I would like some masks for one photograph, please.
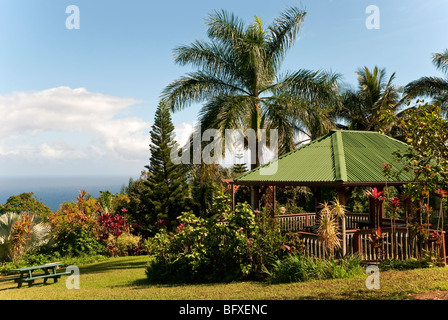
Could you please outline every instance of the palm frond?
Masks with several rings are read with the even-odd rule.
[[[295,72],[289,72],[274,84],[266,89],[266,91],[272,91],[276,96],[284,92],[288,92],[294,96],[309,100],[316,100],[322,103],[333,105],[338,102],[337,81],[341,76],[338,74],[331,74],[327,72],[319,71],[314,71],[302,69]]]
[[[231,78],[229,83],[228,80],[230,79],[220,78],[207,72],[200,71],[191,73],[174,81],[165,88],[162,93],[162,99],[169,107],[173,111],[178,111],[194,103],[198,103],[224,93],[229,94],[237,92],[248,94],[245,90],[238,87],[231,82]]]
[[[436,77],[422,77],[419,79],[411,82],[407,84],[404,88],[404,92],[408,99],[412,99],[418,97],[432,97],[437,96],[446,97],[448,94],[448,81],[444,79]]]
[[[278,66],[285,56],[287,49],[291,48],[296,39],[302,24],[307,13],[295,7],[290,7],[283,12],[274,22],[269,28],[270,33],[270,37],[268,45],[268,55],[273,61],[275,66]]]
[[[444,52],[440,53],[435,53],[434,52],[432,61],[436,68],[448,75],[448,50],[447,48]]]
[[[175,62],[181,65],[190,65],[194,67],[200,68],[205,71],[210,73],[213,72],[218,73],[233,74],[235,71],[235,62],[231,50],[224,46],[220,46],[213,42],[195,41],[193,44],[180,46],[174,49]]]
[[[216,10],[208,16],[206,20],[206,24],[208,28],[207,33],[210,38],[217,40],[227,45],[237,45],[244,37],[244,25],[243,21],[232,13],[222,10],[218,11]]]

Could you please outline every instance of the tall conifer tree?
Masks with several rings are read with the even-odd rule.
[[[164,103],[160,103],[156,111],[154,124],[150,132],[151,141],[150,146],[151,156],[149,165],[145,166],[150,173],[147,180],[147,184],[150,188],[147,199],[152,212],[150,212],[151,222],[157,225],[166,224],[170,227],[174,224],[176,218],[180,215],[182,211],[186,211],[185,205],[188,197],[188,189],[186,173],[184,166],[173,164],[170,158],[171,148],[179,148],[174,139],[174,126],[172,122],[170,112]]]

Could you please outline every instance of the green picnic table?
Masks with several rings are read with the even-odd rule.
[[[33,284],[35,280],[40,279],[44,279],[45,284],[49,278],[53,278],[55,284],[59,278],[63,275],[69,274],[71,273],[66,271],[57,273],[57,268],[65,264],[57,262],[58,263],[51,263],[43,265],[34,266],[23,268],[17,268],[12,271],[19,272],[19,276],[18,276],[13,280],[18,283],[18,287],[20,288],[24,282],[27,282],[30,287]],[[41,270],[42,272],[35,274],[36,269],[37,271]]]

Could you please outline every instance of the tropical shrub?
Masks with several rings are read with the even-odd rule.
[[[130,231],[129,225],[123,215],[116,213],[120,205],[127,202],[127,197],[118,195],[113,195],[108,191],[102,192],[98,199],[93,198],[86,191],[81,191],[75,202],[66,202],[61,205],[58,211],[50,214],[49,219],[52,234],[55,238],[56,245],[54,249],[62,255],[75,256],[102,254],[113,255],[117,255],[120,251],[117,247],[117,239],[122,233]],[[125,207],[119,211],[126,212]]]
[[[118,214],[113,215],[109,213],[105,212],[101,212],[98,216],[98,226],[97,230],[99,238],[104,240],[108,239],[109,235],[111,235],[116,238],[120,236],[124,232],[130,231],[129,230],[126,220],[122,215]]]
[[[119,194],[120,193],[113,194],[108,190],[104,191],[100,191],[100,196],[96,199],[100,208],[101,213],[102,212],[113,214],[119,214],[123,212],[122,209],[126,207],[130,201],[129,196],[123,193]]]
[[[124,232],[128,232],[129,228],[124,217],[122,215],[118,214],[113,215],[107,212],[101,212],[98,216],[98,226],[96,230],[98,234],[98,238],[105,244],[109,254],[113,256],[119,254],[117,246],[117,241],[119,237]]]
[[[50,239],[50,229],[49,225],[45,223],[40,216],[24,213],[20,214],[12,212],[8,212],[0,216],[0,260],[5,261],[11,261],[16,263],[29,251],[34,250],[46,244]]]
[[[62,255],[77,256],[84,254],[96,254],[101,252],[103,247],[99,241],[97,234],[97,230],[98,224],[96,211],[90,212],[83,210],[87,205],[84,201],[84,197],[78,197],[78,203],[63,203],[58,210],[50,215],[49,220],[51,227],[51,232],[54,237],[56,242],[55,246],[55,250],[60,252]]]
[[[141,237],[132,234],[128,232],[124,232],[117,237],[115,241],[116,251],[117,249],[117,254],[121,256],[132,255],[137,255],[141,254],[142,250],[141,245]]]
[[[147,237],[151,234],[149,214],[150,210],[148,202],[146,198],[150,188],[145,184],[150,174],[146,171],[142,171],[140,178],[135,180],[130,177],[128,185],[122,187],[121,193],[126,195],[129,202],[126,203],[120,210],[124,209],[123,214],[130,223],[132,227],[131,233]]]
[[[212,218],[204,218],[195,216],[192,212],[183,213],[178,219],[179,223],[175,231],[171,232],[163,231],[150,240],[150,259],[146,273],[148,278],[151,282],[174,283],[215,282],[225,282],[246,279],[261,279],[265,277],[265,269],[274,261],[288,254],[291,247],[296,248],[296,244],[289,246],[286,238],[274,224],[273,219],[261,213],[252,211],[247,203],[236,205],[235,213],[229,212],[227,203],[228,198],[224,196],[217,196],[215,206],[221,212]]]
[[[448,141],[448,121],[444,116],[444,112],[439,104],[429,105],[426,103],[413,108],[406,109],[401,122],[401,126],[404,133],[406,142],[413,147],[408,151],[401,154],[397,153],[398,157],[405,161],[407,165],[404,170],[412,172],[414,176],[414,181],[404,186],[403,193],[411,202],[409,216],[410,220],[421,225],[428,223],[431,215],[430,201],[429,200],[439,188],[446,189],[448,186],[446,182],[448,178],[448,147],[446,142]]]
[[[47,217],[51,211],[49,207],[45,206],[45,205],[35,198],[34,193],[30,192],[22,193],[18,195],[10,196],[4,205],[0,205],[0,214],[3,214],[9,212],[21,213],[22,212],[31,212],[35,215],[38,215],[42,217]]]

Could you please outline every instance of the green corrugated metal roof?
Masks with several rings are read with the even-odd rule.
[[[400,173],[399,178],[388,182],[404,182],[413,180],[410,174],[402,171],[404,164],[397,162],[393,154],[397,151],[405,151],[411,147],[407,144],[377,132],[334,130],[328,134],[276,159],[278,166],[276,172],[271,175],[262,174],[259,168],[267,168],[270,164],[264,165],[245,174],[236,179],[235,182],[305,182],[384,182],[385,178],[381,164],[386,163],[392,164],[392,170]]]

